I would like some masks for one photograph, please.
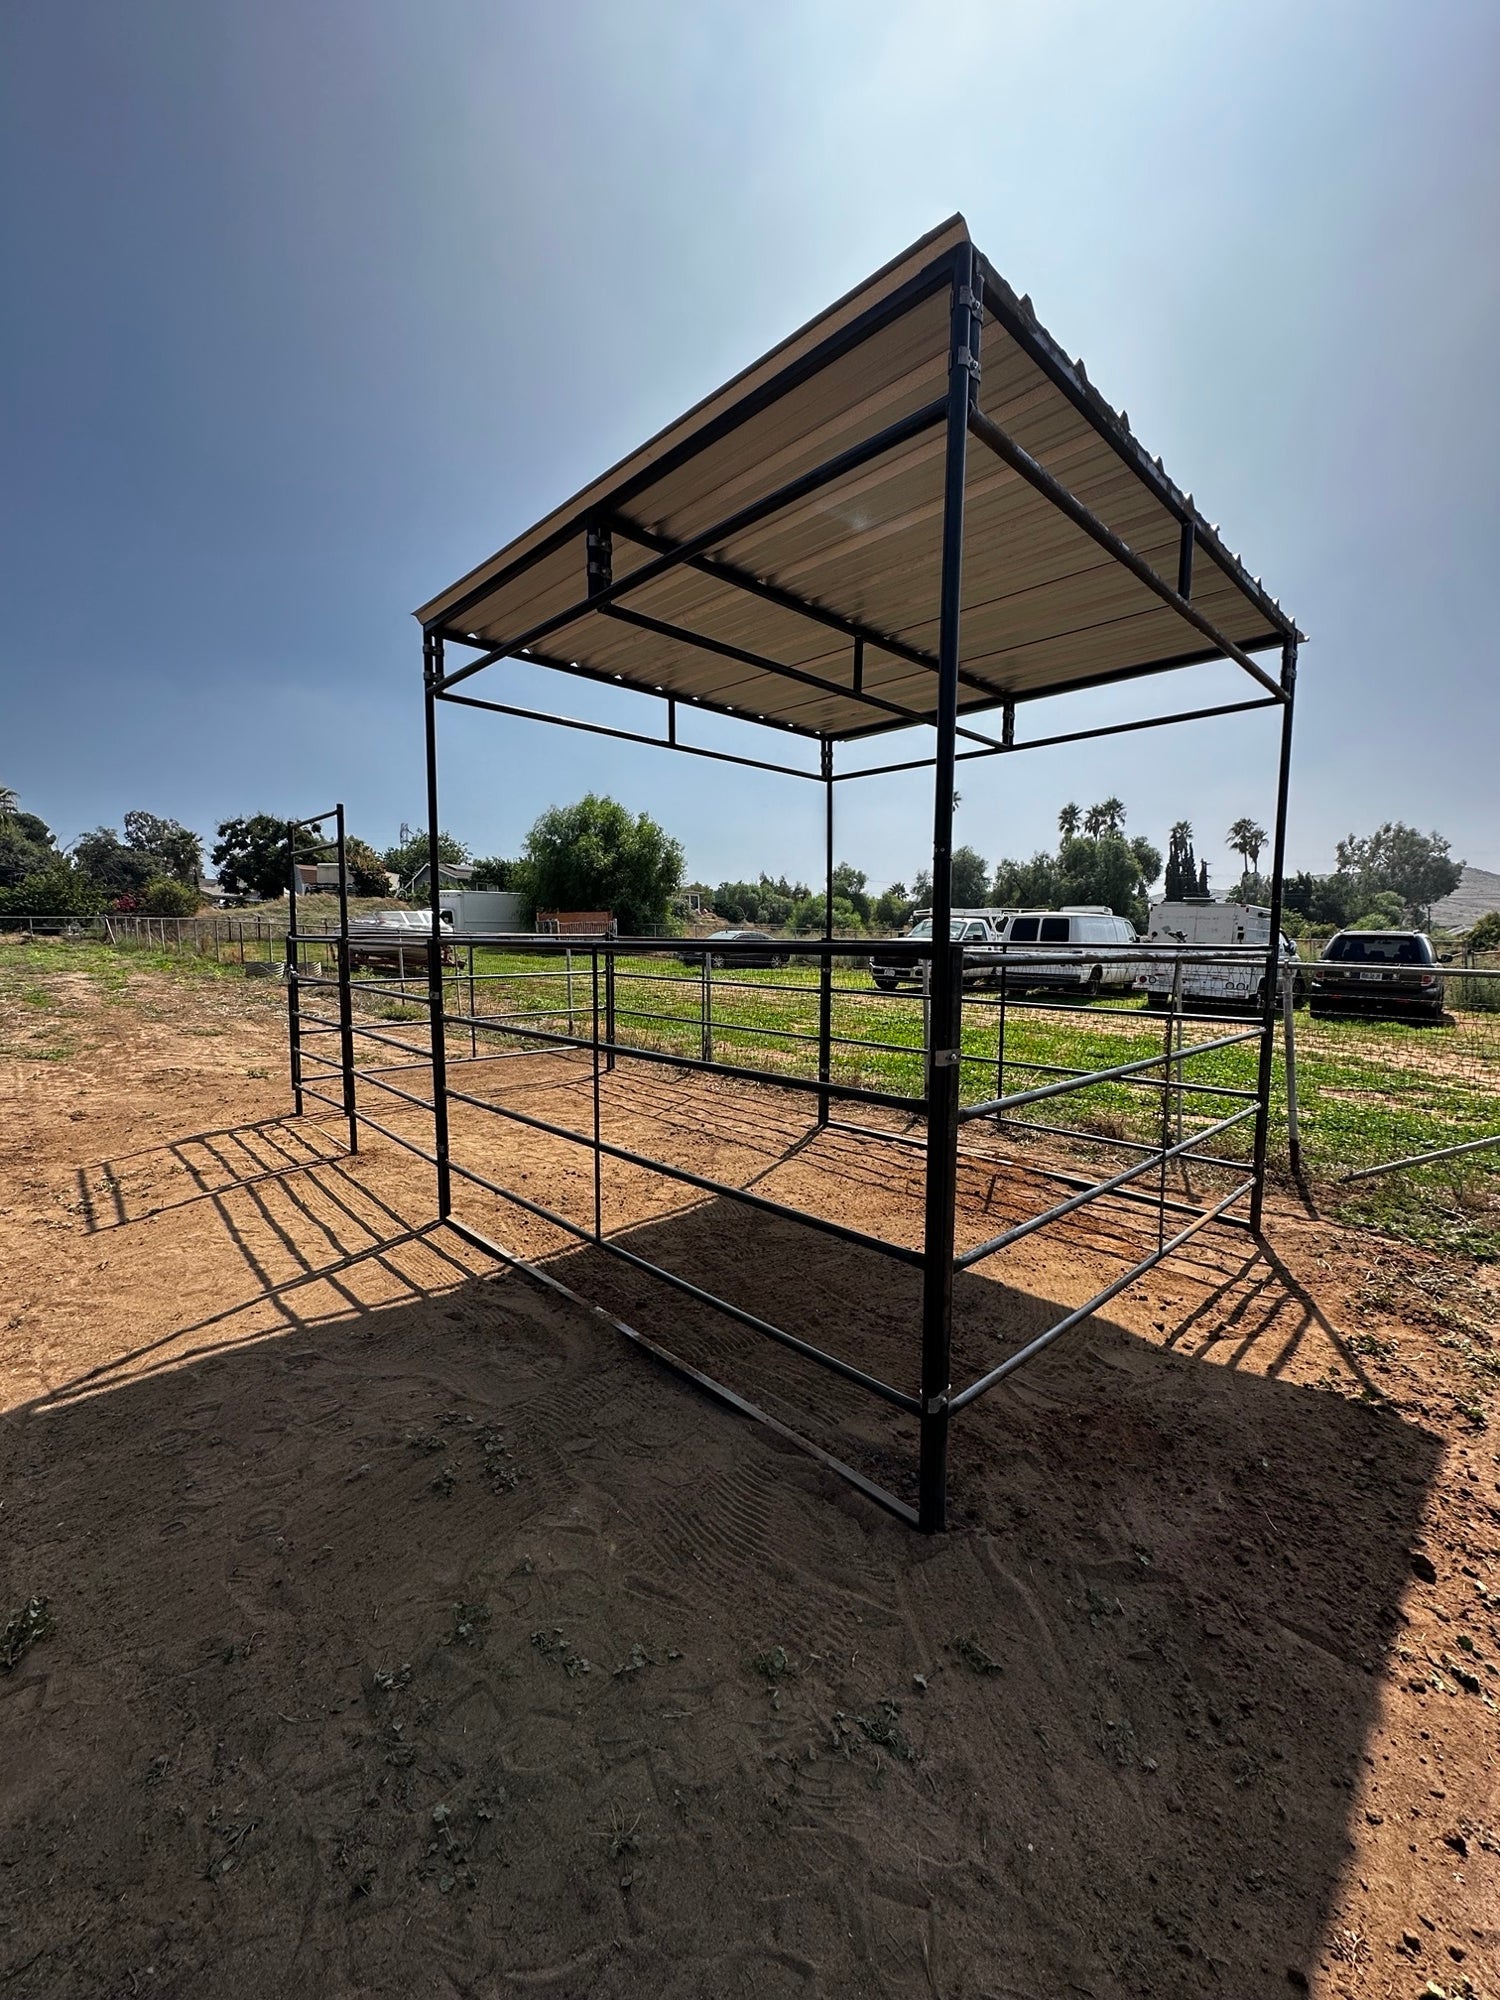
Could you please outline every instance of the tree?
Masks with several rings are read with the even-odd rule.
[[[1081,822],[1080,808],[1074,802],[1069,802],[1060,810],[1057,821],[1061,844],[1078,835]]]
[[[537,820],[527,837],[518,885],[536,910],[609,910],[623,935],[647,935],[661,930],[666,924],[671,899],[682,881],[684,856],[681,845],[644,812],[632,818],[624,806],[608,797],[590,793],[571,806],[549,808]]]
[[[915,904],[904,883],[893,882],[875,901],[872,913],[874,922],[881,931],[897,932],[905,926]]]
[[[403,885],[409,884],[418,871],[426,867],[429,861],[429,841],[426,829],[415,829],[406,822],[401,822],[397,843],[386,851],[383,857],[386,868],[395,874]],[[471,858],[469,849],[447,830],[440,830],[438,837],[438,854],[440,862],[453,866],[466,865]]]
[[[386,897],[390,892],[386,867],[380,854],[367,843],[356,837],[345,835],[345,864],[349,890],[355,895],[363,897]]]
[[[1225,836],[1226,844],[1231,850],[1241,855],[1243,863],[1243,876],[1247,877],[1257,870],[1258,858],[1268,839],[1265,829],[1251,818],[1243,817],[1233,823]]]
[[[959,908],[983,907],[987,900],[990,869],[983,857],[971,846],[960,846],[952,855],[952,902]]]
[[[498,857],[476,858],[470,887],[498,891],[507,891],[514,888],[514,876],[519,864],[515,861]]]
[[[198,890],[174,877],[162,876],[149,882],[135,900],[137,909],[149,916],[186,918],[196,915],[200,900]]]
[[[231,894],[253,893],[268,899],[277,899],[290,887],[291,865],[288,822],[265,813],[223,821],[217,828],[218,839],[210,855],[222,886]]]
[[[60,855],[55,855],[49,865],[28,875],[16,886],[0,889],[0,918],[13,917],[39,918],[52,916],[87,917],[99,911],[101,898],[93,885]]]
[[[1164,888],[1165,898],[1174,901],[1199,895],[1199,867],[1194,851],[1192,826],[1187,820],[1178,820],[1170,830]]]
[[[201,875],[202,843],[198,836],[177,822],[139,809],[125,813],[123,824],[126,845],[131,851],[149,858],[154,864],[153,875],[164,875],[196,889]]]
[[[1452,860],[1449,841],[1435,832],[1425,835],[1401,822],[1386,822],[1365,839],[1351,835],[1337,844],[1337,874],[1349,884],[1362,910],[1368,906],[1368,900],[1382,893],[1394,894],[1402,904],[1407,921],[1417,925],[1429,920],[1431,905],[1458,888],[1464,863]]]
[[[29,876],[52,868],[61,860],[50,828],[38,816],[20,811],[15,804],[0,819],[0,889],[16,886]]]
[[[1051,908],[1060,900],[1060,872],[1057,857],[1040,851],[1027,862],[1003,858],[997,865],[991,889],[991,904],[1000,909]]]
[[[115,901],[127,896],[137,899],[148,883],[163,871],[152,856],[129,848],[111,828],[102,826],[81,836],[73,845],[73,864],[106,901]]]
[[[1490,911],[1481,916],[1469,930],[1464,940],[1465,951],[1470,957],[1500,952],[1500,912]]]

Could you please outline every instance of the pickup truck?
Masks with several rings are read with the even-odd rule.
[[[998,962],[995,948],[1003,937],[1008,915],[999,911],[953,911],[951,937],[964,945],[963,978],[966,985],[982,984],[997,976]],[[903,985],[921,987],[926,960],[915,956],[908,958],[882,954],[878,946],[869,959],[869,968],[875,986],[884,991],[895,991]],[[932,938],[932,916],[923,913],[906,934],[906,940],[924,940]]]

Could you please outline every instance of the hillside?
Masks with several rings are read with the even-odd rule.
[[[1489,911],[1500,911],[1500,873],[1466,865],[1458,888],[1450,895],[1434,905],[1431,912],[1431,921],[1434,926],[1457,930],[1465,929]]]

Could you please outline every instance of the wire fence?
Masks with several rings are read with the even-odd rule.
[[[1396,1222],[1435,1238],[1500,1239],[1500,959],[1441,967],[1441,1013],[1429,1024],[1370,1011],[1341,1012],[1309,994],[1310,960],[1289,968],[1295,991],[1277,1026],[1269,1157],[1273,1172],[1295,1178],[1350,1219]],[[1039,988],[1006,964],[966,982],[959,1059],[966,1107],[1090,1074],[1091,1082],[988,1114],[979,1129],[1035,1151],[1108,1166],[1160,1147],[1164,1097],[1174,1140],[1224,1115],[1256,1087],[1258,986],[1243,969],[1213,972],[1213,954],[1156,947],[1100,991]],[[688,938],[642,955],[609,955],[614,1040],[654,1053],[736,1065],[767,1076],[819,1080],[823,1005],[828,1015],[822,1080],[917,1100],[923,1093],[925,997],[919,980],[884,991],[862,955],[837,958],[826,974],[774,940],[766,963],[742,964]],[[533,1028],[538,1041],[587,1035],[594,1001],[587,945],[556,955],[468,942],[461,935],[445,944],[445,999],[476,1054],[486,1030]],[[287,912],[276,908],[177,920],[135,914],[10,920],[6,943],[45,938],[280,972],[286,955]],[[423,1021],[427,1004],[426,954],[419,932],[412,943],[395,937],[386,958],[353,966],[359,1015],[375,1026]],[[320,937],[328,934],[331,970],[338,920],[303,911],[303,958],[315,969]],[[1248,1155],[1249,1120],[1214,1147],[1226,1161]],[[1166,1044],[1199,1051],[1164,1069],[1155,1060]]]

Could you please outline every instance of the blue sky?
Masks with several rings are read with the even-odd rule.
[[[420,651],[409,611],[957,207],[988,254],[1306,629],[1289,860],[1326,868],[1338,835],[1394,816],[1443,831],[1470,862],[1500,869],[1494,766],[1500,718],[1492,627],[1500,454],[1494,355],[1500,340],[1500,8],[1483,4],[991,4],[522,5],[10,0],[0,21],[0,371],[7,522],[0,544],[0,775],[66,839],[141,805],[208,831],[227,814],[349,803],[352,826],[380,845],[421,812]],[[445,716],[443,820],[480,852],[514,853],[538,811],[593,786],[656,814],[683,840],[694,877],[817,870],[820,842],[815,789],[458,711]],[[1058,805],[1118,792],[1138,833],[1191,817],[1221,887],[1235,869],[1220,840],[1232,818],[1270,811],[1271,732],[1259,716],[967,771],[956,836],[994,857],[1051,843]],[[922,785],[902,779],[842,788],[838,851],[881,884],[923,866],[931,822]],[[1214,692],[1213,675],[1033,710],[1038,733]],[[565,711],[621,715],[629,698],[568,684]]]

